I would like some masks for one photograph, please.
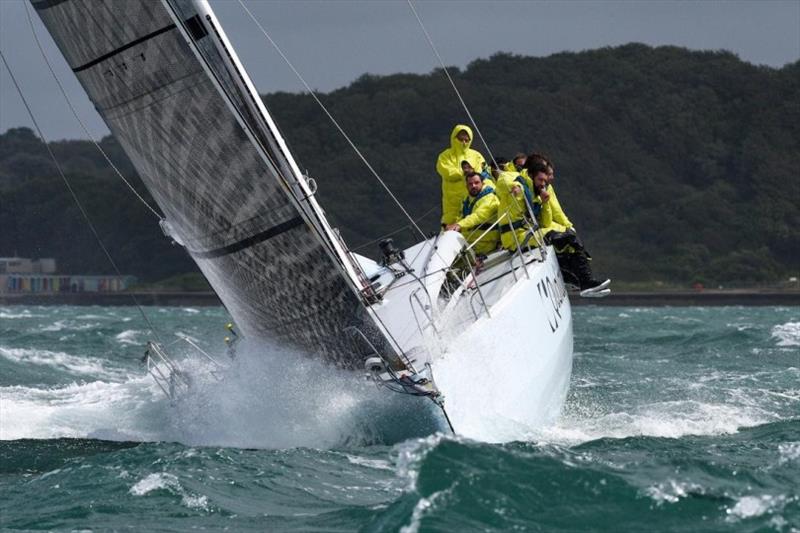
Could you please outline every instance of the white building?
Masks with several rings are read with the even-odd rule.
[[[52,274],[56,272],[56,260],[53,258],[42,258],[34,260],[33,259],[18,257],[0,257],[0,274]]]
[[[52,258],[43,258],[35,260],[18,257],[0,257],[0,294],[37,293],[90,292],[116,292],[125,290],[135,283],[136,279],[132,276],[100,275],[80,275],[56,274],[56,260]]]

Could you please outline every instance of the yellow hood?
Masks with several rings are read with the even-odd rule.
[[[470,148],[473,138],[473,132],[469,126],[459,124],[455,126],[452,132],[450,137],[451,147],[456,153],[463,153]],[[458,133],[463,130],[466,131],[470,137],[470,141],[465,146],[456,137]]]

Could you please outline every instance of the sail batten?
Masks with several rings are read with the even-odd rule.
[[[361,297],[363,279],[311,193],[286,145],[206,3],[201,0],[128,1],[96,0],[36,1],[32,3],[103,119],[128,155],[169,223],[170,232],[184,245],[245,334],[282,340],[344,367],[360,367],[364,356],[346,331],[354,326],[365,332],[387,355],[395,351]]]

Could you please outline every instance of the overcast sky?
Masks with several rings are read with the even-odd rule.
[[[416,7],[447,65],[463,66],[477,58],[485,58],[498,51],[537,56],[638,42],[654,45],[677,45],[699,50],[728,49],[750,63],[779,67],[800,59],[800,0],[722,1],[541,1],[471,2],[463,1],[416,1]],[[348,84],[363,73],[430,72],[438,63],[406,1],[282,1],[246,0],[246,4],[314,89],[328,91]],[[29,100],[48,140],[87,137],[68,109],[34,42],[21,0],[0,0],[0,46]],[[235,0],[211,0],[211,3],[260,92],[300,91],[302,86]],[[46,46],[46,51],[93,136],[100,137],[108,132],[36,15],[33,15],[36,31]],[[0,66],[0,133],[14,126],[32,125],[4,67]]]

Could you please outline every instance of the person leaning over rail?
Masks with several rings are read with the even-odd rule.
[[[482,180],[479,174],[473,173],[465,178],[468,194],[463,200],[461,218],[456,222],[445,227],[447,231],[460,231],[478,258],[484,257],[496,249],[499,241],[499,232],[496,225],[493,229],[492,225],[497,219],[497,211],[499,203],[490,179]]]
[[[465,125],[457,125],[453,128],[450,138],[450,147],[441,152],[437,160],[436,168],[442,180],[442,211],[441,224],[445,226],[455,223],[460,217],[462,201],[467,193],[464,173],[462,169],[462,162],[466,161],[476,172],[482,172],[486,167],[485,160],[479,152],[470,148],[472,140],[472,129]]]
[[[541,198],[538,191],[542,189],[547,200],[548,215],[546,223],[541,224],[542,231],[546,238],[548,244],[553,244],[557,251],[561,253],[573,253],[582,250],[590,260],[591,256],[585,249],[574,228],[573,224],[569,219],[561,206],[554,189],[554,165],[545,155],[534,153],[527,157],[532,166],[547,168],[546,180],[538,189],[534,185],[535,194]]]
[[[546,190],[550,198],[548,201],[551,207],[553,217],[553,221],[561,226],[566,230],[574,230],[574,226],[563,210],[556,195],[553,184],[555,180],[554,171],[554,166],[551,160],[542,154],[535,153],[526,158],[537,162],[543,164],[547,167],[547,179]]]
[[[550,166],[548,162],[532,154],[527,158],[526,165],[540,209],[537,218],[546,243],[553,245],[565,282],[578,286],[582,294],[607,287],[610,283],[610,279],[600,280],[595,279],[589,262],[590,258],[577,234],[572,228],[571,223],[562,212],[561,222],[565,221],[570,224],[569,228],[554,219],[554,209],[553,196],[548,189],[548,170]]]
[[[538,218],[541,207],[541,202],[533,196],[531,180],[515,171],[507,170],[509,161],[503,158],[496,158],[492,165],[492,173],[495,178],[495,190],[498,200],[498,216],[501,245],[505,249],[511,252],[516,252],[519,246],[537,247],[538,243],[531,235],[534,227],[531,216],[531,210],[533,211],[532,215]]]

